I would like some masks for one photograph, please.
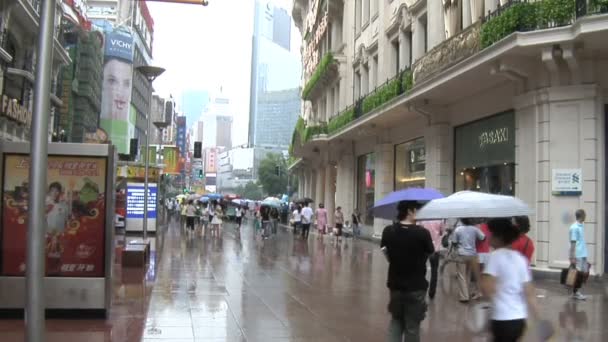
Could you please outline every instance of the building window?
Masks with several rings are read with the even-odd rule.
[[[455,177],[454,182],[456,191],[469,190],[508,195],[515,195],[514,185],[515,179],[515,149],[514,112],[507,112],[467,124],[455,128]]]
[[[335,87],[334,90],[334,105],[335,111],[336,113],[340,111],[340,83],[338,82]]]
[[[375,197],[375,157],[374,153],[364,155],[359,156],[357,162],[357,206],[363,216],[363,222],[367,225],[373,225],[373,209]]]
[[[362,19],[363,25],[365,25],[369,23],[370,15],[370,0],[363,0],[362,9]]]
[[[372,83],[370,89],[375,89],[379,84],[378,80],[379,80],[378,58],[378,55],[375,55],[372,60],[372,74],[371,81]]]
[[[372,18],[375,18],[378,14],[378,0],[371,0],[371,12]]]
[[[392,43],[392,62],[393,70],[395,75],[398,75],[400,70],[400,44],[398,39],[395,39]]]
[[[363,96],[367,95],[369,92],[369,67],[368,65],[364,65],[362,69],[361,82],[361,92]]]
[[[413,35],[411,30],[410,30],[406,32],[409,56],[407,63],[407,67],[411,67],[411,66],[413,59]]]
[[[357,34],[361,31],[362,23],[362,0],[356,0],[355,5],[355,28]]]
[[[360,73],[361,72],[357,71],[355,73],[355,80],[354,84],[355,90],[354,88],[355,94],[354,93],[355,98],[355,101],[359,99],[361,96],[361,82],[362,78]]]
[[[419,138],[401,144],[395,145],[395,173],[394,186],[395,190],[413,187],[425,187],[425,159],[426,155],[425,150],[424,138]]]

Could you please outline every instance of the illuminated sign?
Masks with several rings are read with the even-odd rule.
[[[127,218],[132,219],[143,219],[144,215],[144,183],[128,183],[127,188]],[[148,189],[148,218],[156,218],[157,187],[156,184],[149,184]]]

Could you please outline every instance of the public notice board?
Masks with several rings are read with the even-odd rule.
[[[144,198],[145,190],[144,183],[127,183],[127,219],[144,219]],[[148,187],[148,219],[156,219],[157,188],[157,184],[151,183]]]
[[[45,230],[46,238],[46,275],[62,277],[104,277],[104,262],[106,214],[105,199],[106,187],[107,161],[106,157],[60,156],[48,156],[47,184],[45,200],[46,226],[40,228]],[[18,154],[4,154],[1,247],[1,276],[21,276],[25,275],[26,259],[27,223],[29,191],[28,183],[30,166],[28,155]]]

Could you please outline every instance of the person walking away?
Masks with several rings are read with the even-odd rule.
[[[478,259],[478,268],[475,274],[480,274],[484,267],[488,256],[490,252],[490,240],[491,234],[489,230],[488,226],[486,222],[481,222],[478,227],[485,236],[484,240],[476,240],[476,248]]]
[[[353,216],[352,217],[353,237],[356,238],[360,236],[360,235],[361,216],[359,210],[356,208],[351,216]]]
[[[520,216],[513,219],[514,226],[518,229],[519,235],[517,239],[512,243],[511,248],[514,250],[519,252],[526,257],[529,265],[531,262],[535,249],[534,242],[526,235],[530,230],[530,222],[528,216]]]
[[[293,210],[292,214],[293,228],[294,236],[296,236],[301,228],[302,219],[302,215],[301,214],[302,209],[299,205]]]
[[[270,234],[270,208],[263,205],[260,209],[262,228],[262,235],[264,239],[268,238]]]
[[[277,225],[278,227],[279,212],[277,208],[271,208],[270,213],[270,218],[272,233],[272,235],[276,235],[278,230]]]
[[[488,222],[488,227],[491,233],[491,245],[495,249],[489,256],[483,274],[480,286],[483,294],[490,300],[492,308],[491,313],[490,329],[494,342],[513,342],[520,341],[524,333],[528,316],[538,319],[538,311],[536,301],[536,296],[528,263],[522,254],[509,248],[521,233],[513,225],[510,219],[493,219]]]
[[[575,213],[576,222],[571,225],[569,231],[570,250],[569,252],[571,265],[577,269],[577,271],[584,274],[589,272],[589,265],[587,260],[588,256],[588,253],[585,239],[584,224],[586,218],[586,214],[583,209],[579,209]],[[575,283],[573,290],[573,298],[579,300],[586,300],[586,296],[581,293],[580,290],[583,280],[581,276],[577,276],[577,280]]]
[[[240,206],[239,205],[236,209],[235,216],[236,218],[237,228],[240,229],[242,224],[242,220],[243,214],[242,207]]]
[[[324,203],[320,203],[318,208],[316,211],[315,215],[317,223],[317,228],[319,235],[321,239],[325,233],[326,235],[326,231],[328,222],[328,218],[327,211],[324,207]]]
[[[451,241],[457,244],[457,252],[459,259],[457,266],[457,274],[459,290],[459,299],[461,303],[467,303],[472,299],[476,299],[480,297],[474,284],[480,282],[479,274],[474,274],[475,278],[475,282],[471,282],[471,274],[478,269],[477,262],[476,241],[485,239],[485,236],[477,226],[473,225],[472,219],[462,218],[460,224],[455,230]]]
[[[200,215],[201,215],[200,219],[202,228],[202,232],[204,236],[206,236],[208,227],[209,227],[209,210],[208,206],[203,206],[201,209]]]
[[[187,223],[186,224],[189,231],[192,232],[194,231],[196,212],[196,208],[194,204],[193,200],[190,200],[187,205],[186,208],[186,219]]]
[[[312,222],[313,214],[314,216],[312,209],[310,208],[308,203],[305,203],[305,205],[301,212],[302,220],[302,238],[307,239],[308,239],[310,228]]]
[[[442,248],[442,237],[445,232],[445,225],[444,221],[440,220],[434,220],[432,221],[423,221],[419,222],[419,225],[428,230],[431,236],[432,241],[435,252],[429,257],[429,261],[431,268],[431,274],[429,287],[428,294],[430,299],[434,299],[436,293],[438,273],[439,263],[440,256],[439,253]]]
[[[339,205],[336,209],[334,216],[336,232],[336,241],[337,243],[341,243],[342,237],[342,231],[344,227],[344,214],[342,213],[342,209]]]
[[[219,237],[220,236],[221,226],[223,222],[222,219],[223,215],[223,211],[221,205],[217,204],[214,211],[213,218],[211,222],[212,228],[212,234],[213,236],[213,231],[215,231],[215,235]]]
[[[389,328],[388,342],[420,342],[420,324],[425,318],[427,309],[426,296],[428,284],[426,277],[426,265],[428,257],[434,252],[433,242],[429,231],[415,224],[416,211],[420,206],[417,202],[409,201],[403,201],[398,204],[398,213],[397,222],[384,228],[381,240],[381,247],[384,251],[389,263],[387,286],[390,292],[390,300],[388,309],[392,317]]]
[[[185,199],[183,199],[180,205],[180,215],[181,219],[180,220],[182,229],[186,226],[187,216],[187,212],[186,214],[187,208],[187,204]]]

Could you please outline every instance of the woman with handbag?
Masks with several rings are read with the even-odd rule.
[[[490,253],[482,276],[481,285],[482,293],[491,301],[490,329],[494,342],[515,342],[520,340],[524,333],[528,316],[538,318],[535,289],[532,283],[531,273],[526,258],[520,253],[511,249],[511,244],[519,237],[520,233],[510,219],[493,219],[488,222],[488,227],[492,235],[490,241],[494,251]]]

